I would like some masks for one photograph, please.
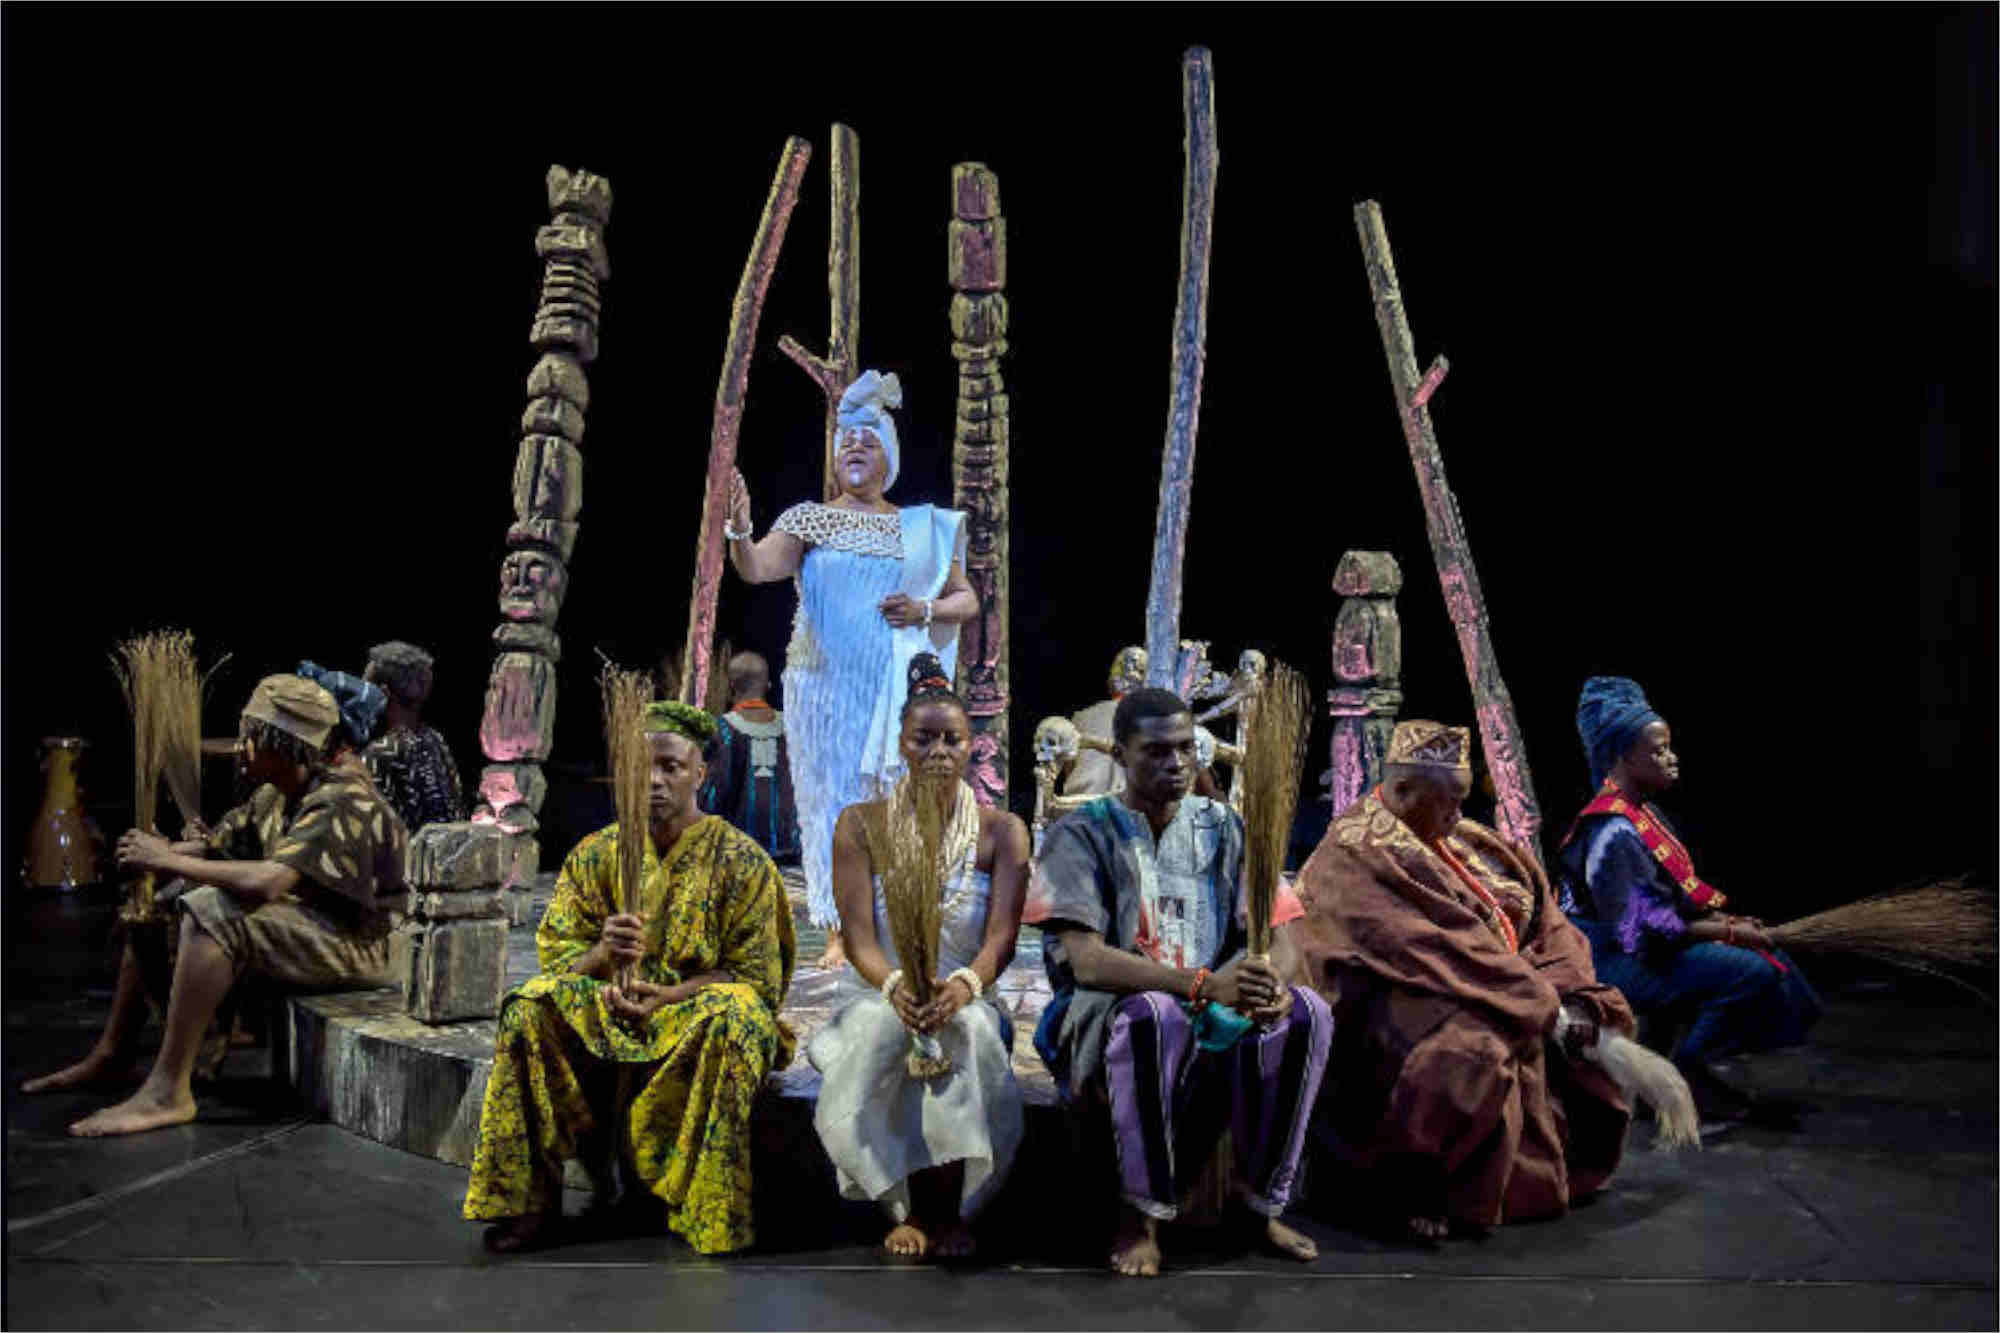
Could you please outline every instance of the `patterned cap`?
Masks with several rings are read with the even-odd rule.
[[[1385,760],[1387,764],[1446,768],[1470,772],[1471,735],[1468,728],[1449,726],[1430,721],[1408,720],[1398,724],[1394,730]]]
[[[297,675],[273,674],[261,679],[241,714],[294,736],[322,752],[335,727],[341,724],[341,714],[333,698],[326,689]]]
[[[711,715],[702,709],[674,700],[655,700],[647,705],[643,721],[643,730],[649,735],[671,732],[685,736],[700,746],[706,746],[716,733],[717,723]]]

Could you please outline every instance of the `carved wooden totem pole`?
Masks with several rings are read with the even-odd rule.
[[[487,760],[470,823],[428,825],[412,839],[408,867],[413,903],[407,955],[401,955],[408,1012],[431,1024],[495,1015],[504,989],[508,887],[538,870],[537,815],[548,788],[541,767],[553,746],[559,641],[554,628],[566,588],[581,504],[581,442],[590,394],[583,366],[596,357],[602,284],[610,275],[603,233],[612,205],[612,189],[603,177],[556,167],[547,174],[547,196],[553,219],[535,237],[545,274],[529,341],[541,355],[530,374],[513,479],[514,517],[501,570],[495,656],[479,735]]]
[[[1387,552],[1347,551],[1337,566],[1332,586],[1344,599],[1336,617],[1332,638],[1332,667],[1337,684],[1328,693],[1329,713],[1333,720],[1331,787],[1332,814],[1338,815],[1381,781],[1383,763],[1402,700],[1400,685],[1401,646],[1400,623],[1394,600],[1403,578],[1396,560]]]
[[[1008,470],[1009,406],[999,366],[1007,348],[1005,220],[1001,213],[997,177],[980,163],[960,163],[952,168],[953,218],[949,226],[948,274],[953,293],[949,314],[953,355],[959,370],[953,458],[954,506],[967,514],[967,576],[979,598],[980,616],[963,628],[959,652],[959,690],[965,700],[973,734],[967,777],[982,805],[1005,807],[1009,772],[1009,664],[1007,634],[1009,607]]]

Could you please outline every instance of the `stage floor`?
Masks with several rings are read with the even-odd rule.
[[[1996,1304],[1996,1057],[1994,1011],[1945,987],[1855,979],[1828,989],[1829,1010],[1810,1047],[1739,1064],[1740,1081],[1812,1103],[1797,1131],[1734,1129],[1687,1156],[1654,1155],[1642,1126],[1611,1189],[1568,1217],[1430,1249],[1381,1241],[1312,1211],[1292,1215],[1323,1247],[1318,1263],[1302,1267],[1192,1234],[1169,1246],[1170,1275],[1154,1283],[1113,1279],[1097,1266],[1102,1245],[1052,1143],[1030,1153],[982,1228],[985,1264],[946,1271],[881,1258],[879,1218],[865,1205],[787,1207],[788,1198],[759,1197],[765,1241],[750,1255],[711,1261],[664,1236],[586,1242],[510,1261],[485,1255],[477,1227],[457,1220],[465,1171],[315,1122],[267,1078],[230,1077],[203,1097],[201,1123],[120,1141],[72,1141],[63,1126],[107,1099],[88,1095],[20,1096],[17,1081],[82,1052],[109,1002],[99,913],[12,898],[7,915],[6,1327],[13,1328],[1010,1328],[1996,1328]]]

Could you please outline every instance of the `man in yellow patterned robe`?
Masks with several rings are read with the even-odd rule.
[[[561,1213],[561,1161],[621,1143],[638,1180],[665,1205],[667,1226],[703,1254],[741,1249],[753,1243],[749,1118],[766,1073],[790,1061],[794,1038],[777,1017],[796,954],[790,911],[776,867],[756,841],[698,807],[696,795],[706,771],[701,751],[715,733],[710,715],[677,702],[658,702],[646,714],[651,747],[650,828],[638,892],[621,892],[616,825],[584,838],[567,858],[536,938],[541,969],[504,1001],[463,1216],[500,1222],[486,1233],[487,1248],[502,1253],[535,1247]],[[617,975],[629,966],[633,980],[621,987]]]

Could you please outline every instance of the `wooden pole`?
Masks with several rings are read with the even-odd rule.
[[[1217,164],[1212,57],[1204,47],[1188,49],[1183,60],[1184,124],[1184,178],[1181,265],[1174,326],[1170,408],[1162,466],[1153,560],[1146,612],[1149,686],[1172,688],[1178,662],[1183,563],[1205,351],[1206,305]]]
[[[823,468],[823,499],[830,501],[838,495],[834,456],[838,404],[842,393],[858,376],[859,320],[859,138],[851,128],[837,122],[831,128],[829,263],[830,332],[826,357],[815,356],[789,335],[779,339],[779,348],[814,380],[827,400]]]
[[[704,503],[698,538],[689,625],[683,649],[681,701],[698,706],[706,699],[725,552],[724,528],[727,522],[730,478],[735,463],[750,366],[761,310],[811,153],[810,143],[794,135],[784,145],[769,195],[733,301],[729,335],[715,399]]]
[[[1484,599],[1458,505],[1449,484],[1427,405],[1449,367],[1441,356],[1426,373],[1420,374],[1381,210],[1371,199],[1356,206],[1355,215],[1400,418],[1419,483],[1433,555],[1474,696],[1475,711],[1497,799],[1497,818],[1501,831],[1540,858],[1538,838],[1541,819],[1516,714],[1496,660]]]
[[[1006,296],[1005,229],[996,176],[981,163],[960,163],[951,168],[953,217],[948,226],[951,351],[959,369],[953,457],[954,505],[967,514],[966,574],[979,598],[979,615],[962,629],[958,667],[959,685],[973,733],[967,779],[983,805],[1005,808],[1009,768],[1009,661],[1007,641],[1009,598],[1009,401],[1001,374],[1009,313]]]

